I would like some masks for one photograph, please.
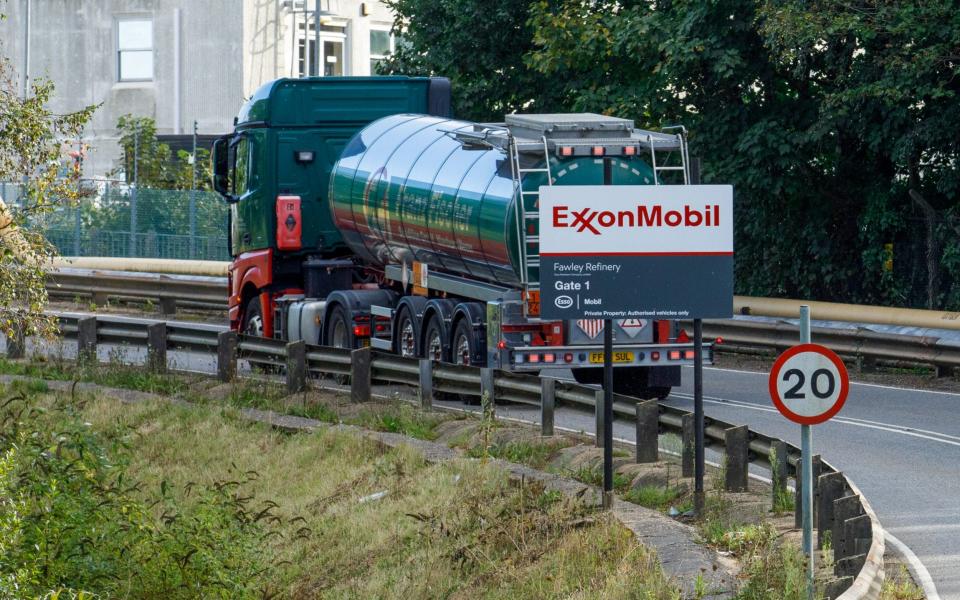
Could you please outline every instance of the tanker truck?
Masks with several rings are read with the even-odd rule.
[[[213,143],[214,187],[229,204],[229,319],[232,330],[257,336],[347,348],[369,347],[406,356],[521,372],[570,370],[580,383],[601,383],[603,358],[603,320],[560,321],[540,319],[537,199],[541,186],[684,184],[690,177],[683,130],[673,133],[638,130],[630,120],[594,114],[511,114],[501,123],[472,123],[451,118],[450,82],[443,78],[382,76],[279,79],[265,84],[245,103],[235,120],[235,131]],[[693,363],[694,351],[689,339],[673,320],[613,320],[615,391],[642,398],[665,397],[680,381],[681,365]],[[703,357],[710,363],[713,348],[707,345]]]

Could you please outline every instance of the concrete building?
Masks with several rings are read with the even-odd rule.
[[[47,77],[57,85],[52,110],[65,113],[92,104],[100,105],[83,136],[88,148],[84,164],[84,177],[102,177],[117,164],[120,152],[115,126],[120,115],[130,114],[155,118],[159,135],[192,135],[194,121],[201,134],[222,134],[232,129],[232,121],[244,99],[265,82],[275,78],[308,76],[319,71],[319,75],[369,75],[373,64],[393,50],[392,14],[380,1],[338,0],[147,0],[9,0],[0,6],[8,18],[0,23],[0,51],[10,59],[22,79],[28,65],[30,78]],[[319,20],[314,17],[319,3]],[[319,38],[319,64],[316,59]]]

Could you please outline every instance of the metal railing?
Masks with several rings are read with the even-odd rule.
[[[415,386],[422,405],[429,408],[443,393],[477,397],[486,395],[494,402],[516,402],[540,407],[543,434],[552,435],[555,402],[594,410],[596,415],[602,414],[603,395],[595,388],[575,383],[468,366],[439,363],[427,359],[405,358],[367,348],[352,350],[246,336],[211,325],[152,321],[111,316],[85,316],[58,314],[62,336],[77,341],[78,354],[94,353],[99,342],[147,348],[147,366],[165,369],[168,349],[217,354],[218,376],[226,382],[236,376],[238,359],[284,369],[288,391],[297,391],[307,387],[308,376],[337,376],[350,382],[352,399],[369,399],[373,383]],[[884,536],[876,515],[854,484],[829,464],[815,457],[815,522],[824,540],[826,531],[831,531],[836,578],[827,584],[826,596],[846,599],[878,598],[883,579]],[[725,487],[732,490],[745,489],[750,464],[769,470],[775,494],[786,491],[788,477],[796,478],[801,453],[795,446],[744,427],[705,417],[705,443],[724,454]],[[681,463],[685,477],[693,473],[693,413],[652,401],[642,401],[626,396],[614,395],[614,418],[637,424],[637,462],[657,456],[657,435],[639,435],[643,431],[678,434],[682,442]],[[8,354],[23,356],[24,343],[8,343]]]

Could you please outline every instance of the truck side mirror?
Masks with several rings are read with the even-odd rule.
[[[216,191],[221,194],[227,202],[235,202],[236,198],[231,193],[229,189],[229,146],[230,136],[225,136],[217,139],[214,143],[212,149],[211,156],[213,176],[213,186]]]

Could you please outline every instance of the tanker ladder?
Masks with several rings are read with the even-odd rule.
[[[515,136],[510,135],[509,150],[513,180],[517,192],[516,213],[518,228],[519,255],[521,259],[521,281],[526,295],[539,293],[539,277],[531,277],[530,269],[540,267],[539,243],[539,187],[535,190],[523,190],[523,176],[529,173],[545,173],[547,185],[554,185],[550,165],[550,153],[546,136],[541,136],[540,140],[535,142],[520,142]],[[542,149],[544,157],[544,167],[524,168],[520,161],[521,145],[535,147],[535,151]],[[529,303],[523,301],[524,317],[531,317],[528,313]],[[532,245],[536,245],[536,250],[531,252]],[[532,204],[532,210],[527,208]]]
[[[649,146],[651,161],[651,165],[655,185],[662,185],[662,179],[659,173],[668,172],[674,172],[678,171],[682,172],[684,185],[688,185],[690,181],[688,148],[686,138],[686,128],[681,125],[662,127],[662,131],[676,129],[680,131],[675,135],[679,138],[680,161],[679,165],[658,164],[656,154],[656,139],[651,131],[647,135],[647,142]]]

